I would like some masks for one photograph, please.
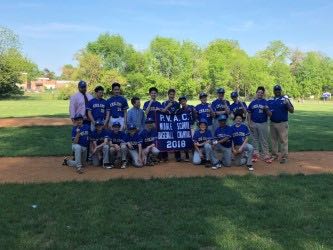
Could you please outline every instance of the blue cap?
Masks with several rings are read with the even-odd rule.
[[[80,82],[79,80],[78,87],[81,88],[86,88],[87,86],[86,82],[82,80]]]
[[[104,122],[103,121],[99,119],[100,120],[96,120],[95,122],[95,126],[99,126],[104,125]]]
[[[238,93],[235,91],[231,93],[231,98],[235,98],[238,97]]]
[[[281,91],[282,89],[283,88],[279,85],[275,85],[273,89],[275,91]]]
[[[202,92],[199,94],[199,98],[206,97],[208,96],[206,93]]]
[[[201,120],[200,118],[199,125],[202,123],[206,124],[207,126],[208,124],[208,123],[206,119],[202,118]]]
[[[121,124],[117,121],[116,121],[112,123],[112,127],[121,127]]]
[[[82,114],[79,113],[74,116],[74,120],[76,120],[83,119],[83,118]]]
[[[128,126],[128,130],[133,130],[137,128],[135,124],[129,124]]]
[[[146,124],[154,123],[155,122],[154,119],[150,118],[152,117],[147,117],[149,118],[146,118],[145,123]]]
[[[227,116],[223,114],[222,114],[218,117],[218,121],[226,121],[227,120]]]
[[[182,100],[187,100],[187,97],[186,96],[183,96],[179,97],[178,101],[180,102]]]
[[[221,94],[219,93],[225,93],[225,92],[224,88],[219,88],[218,90],[217,88],[217,93]]]

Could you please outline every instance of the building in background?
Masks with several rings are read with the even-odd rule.
[[[24,83],[19,85],[24,91],[39,92],[43,92],[47,90],[59,89],[60,88],[73,83],[73,81],[63,80],[50,80],[49,78],[41,77],[35,80],[31,81],[24,81]]]

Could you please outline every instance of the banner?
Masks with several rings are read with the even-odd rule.
[[[186,113],[174,115],[166,114],[160,112],[156,112],[156,120],[155,118],[157,133],[157,148],[161,151],[175,151],[188,150],[193,148],[193,144],[191,131],[190,118]]]

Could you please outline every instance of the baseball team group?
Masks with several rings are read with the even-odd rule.
[[[124,169],[131,165],[135,167],[152,166],[161,162],[167,162],[171,153],[160,151],[157,147],[158,134],[155,122],[156,113],[161,112],[165,114],[187,114],[192,130],[193,148],[184,150],[175,149],[173,153],[177,162],[191,161],[196,165],[204,165],[215,170],[224,167],[229,167],[233,165],[246,166],[249,171],[254,171],[253,164],[259,160],[263,160],[268,164],[278,160],[282,165],[288,161],[288,113],[294,113],[294,108],[288,97],[284,96],[280,84],[273,87],[274,96],[265,100],[265,88],[261,86],[257,88],[256,95],[249,105],[239,99],[238,92],[231,92],[232,103],[226,100],[224,87],[217,89],[217,97],[212,103],[208,103],[208,96],[205,92],[199,94],[200,103],[196,106],[188,105],[186,96],[180,96],[177,102],[175,89],[168,89],[168,99],[162,103],[157,101],[158,89],[152,86],[149,90],[149,100],[145,102],[142,109],[139,96],[131,98],[132,108],[129,109],[128,101],[121,93],[121,85],[116,82],[112,84],[112,95],[108,100],[104,99],[104,88],[100,86],[95,87],[95,97],[88,93],[86,81],[79,81],[78,86],[78,92],[71,96],[69,108],[70,116],[73,122],[72,135],[72,145],[73,157],[65,157],[62,164],[75,168],[78,173],[83,173],[83,167],[89,163],[108,169],[116,167]],[[271,153],[269,146],[271,140]],[[251,136],[251,144],[248,142]]]

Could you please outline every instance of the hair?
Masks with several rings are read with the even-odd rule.
[[[171,93],[176,93],[176,90],[174,89],[169,89],[168,91],[168,95]]]
[[[119,87],[120,89],[121,85],[117,82],[114,82],[112,85],[112,91],[115,87]]]
[[[154,91],[158,93],[158,89],[156,87],[152,87],[150,89],[149,87],[149,92],[150,94],[153,90]]]
[[[234,116],[234,117],[233,121],[234,119],[235,121],[236,117],[241,117],[243,121],[243,117],[244,118],[242,113],[240,112],[236,112]]]
[[[100,91],[104,91],[104,88],[101,86],[97,86],[94,90],[96,93]]]
[[[265,92],[265,88],[262,86],[260,86],[258,87],[256,92],[260,91],[260,90],[264,92]]]
[[[133,106],[134,105],[138,99],[139,101],[140,99],[140,98],[136,96],[135,96],[131,98],[131,102]]]

